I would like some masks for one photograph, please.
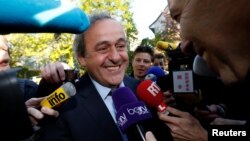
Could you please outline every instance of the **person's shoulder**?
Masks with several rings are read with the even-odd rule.
[[[32,95],[35,95],[38,89],[38,84],[31,80],[19,78],[17,80],[19,85],[21,89],[25,94],[30,93],[32,93]]]
[[[124,81],[127,82],[137,85],[141,82],[140,81],[128,75],[125,75],[124,77]]]
[[[123,83],[124,81],[125,86],[126,86],[132,89],[132,91],[134,91],[135,92],[138,85],[139,85],[140,81],[134,78],[127,75],[125,75],[124,78]]]
[[[30,86],[37,87],[38,87],[38,84],[31,80],[27,79],[18,78],[17,81],[18,79],[18,83]]]

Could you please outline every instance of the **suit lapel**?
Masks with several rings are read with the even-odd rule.
[[[79,93],[82,98],[83,98],[81,103],[83,104],[86,109],[93,118],[94,121],[99,128],[100,128],[101,132],[103,132],[103,136],[108,140],[122,140],[121,134],[120,134],[117,126],[113,120],[113,119],[101,97],[94,86],[87,73],[81,79],[77,85],[80,93]]]

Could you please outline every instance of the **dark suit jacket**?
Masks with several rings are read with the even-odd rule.
[[[54,140],[63,141],[69,140],[82,141],[122,141],[122,138],[118,128],[111,115],[105,105],[105,104],[91,81],[91,80],[87,74],[85,74],[76,85],[77,93],[74,97],[70,98],[67,102],[62,105],[62,111],[60,112],[60,116],[58,120],[43,127],[42,132],[41,130],[40,140],[50,141],[51,140],[56,141]],[[136,80],[125,75],[124,80],[125,86],[129,87],[135,91],[137,84],[138,86],[138,81],[134,81]],[[131,140],[138,140],[133,137],[133,133],[129,133],[128,137],[130,141]]]

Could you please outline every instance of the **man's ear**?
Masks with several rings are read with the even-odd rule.
[[[82,67],[85,67],[86,66],[86,62],[84,57],[80,56],[78,56],[77,59],[79,63]]]

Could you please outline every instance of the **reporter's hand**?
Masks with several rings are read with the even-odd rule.
[[[219,113],[216,105],[212,104],[213,105],[206,105],[206,106],[205,110],[203,107],[203,109],[198,107],[199,108],[195,108],[194,112],[195,114],[198,118],[208,122],[209,123],[215,119],[216,118],[222,117],[219,115]]]
[[[37,107],[40,107],[40,102],[46,97],[43,97],[39,98],[32,98],[26,101],[25,103],[29,116],[30,119],[33,125],[37,125],[40,120],[43,119],[44,115],[46,115],[54,117],[58,117],[59,116],[59,112],[53,109],[45,108],[47,107],[42,107],[41,110],[37,109]]]
[[[202,127],[198,120],[194,118],[191,114],[187,112],[183,112],[174,108],[170,107],[167,108],[167,109],[171,114],[171,116],[168,116],[164,114],[160,113],[159,114],[159,118],[164,121],[167,126],[171,129],[171,133],[175,141],[176,140],[195,141],[207,141],[208,139],[207,131]]]
[[[42,68],[41,69],[42,78],[51,83],[57,83],[55,84],[63,82],[65,80],[66,76],[64,69],[66,69],[63,64],[66,64],[62,62],[55,62],[57,63],[53,63],[49,64]]]

